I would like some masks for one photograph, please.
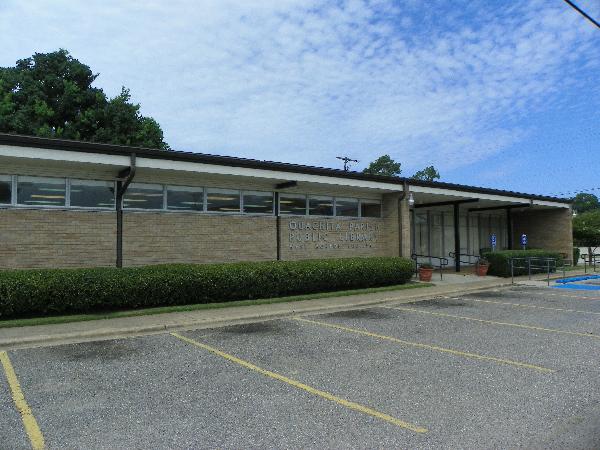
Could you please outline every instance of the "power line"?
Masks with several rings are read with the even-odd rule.
[[[600,23],[595,20],[581,9],[575,4],[572,1],[568,0],[563,0],[584,17],[598,28],[600,29]]]

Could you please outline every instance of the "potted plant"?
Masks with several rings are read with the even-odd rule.
[[[477,265],[476,266],[476,271],[478,276],[486,276],[489,268],[489,261],[485,258],[481,257],[478,261]]]
[[[419,275],[419,280],[422,281],[427,282],[431,281],[432,276],[434,268],[431,264],[421,264],[419,267],[418,271]]]

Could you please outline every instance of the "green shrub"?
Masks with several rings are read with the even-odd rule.
[[[546,272],[546,262],[541,260],[544,258],[557,258],[559,266],[562,262],[561,253],[541,250],[504,250],[495,252],[487,252],[482,255],[489,261],[490,266],[488,270],[489,275],[504,277],[511,277],[510,258],[532,258],[532,266],[545,266],[541,269],[532,268],[532,273]],[[514,268],[514,274],[515,276],[528,274],[527,261],[520,260],[515,262],[515,266],[525,266],[525,268]]]
[[[576,247],[574,247],[573,250],[573,266],[577,266],[579,261],[580,255],[580,248]]]
[[[190,265],[184,264],[150,266],[120,269],[112,268],[72,269],[10,270],[0,272],[0,317],[5,318],[88,312],[92,311],[139,308],[158,306],[221,302],[248,299],[267,298],[330,291],[373,287],[407,283],[413,274],[413,262],[403,258],[350,258],[342,259]]]

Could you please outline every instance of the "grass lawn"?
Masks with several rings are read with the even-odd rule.
[[[410,289],[433,286],[431,283],[424,283],[410,282],[402,285],[396,285],[373,288],[317,293],[284,297],[214,303],[168,306],[143,309],[100,312],[96,313],[38,317],[6,320],[0,321],[0,328],[4,328],[28,326],[57,324],[73,322],[118,318],[179,312],[183,312],[210,309],[280,303],[333,297],[346,296]]]

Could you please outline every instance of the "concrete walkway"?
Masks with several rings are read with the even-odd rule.
[[[81,342],[112,339],[133,336],[164,333],[168,331],[210,328],[245,323],[277,319],[310,313],[329,312],[357,309],[387,302],[411,302],[439,296],[452,295],[511,286],[511,279],[487,276],[483,278],[472,275],[444,274],[443,280],[433,279],[434,286],[421,288],[392,291],[271,304],[222,308],[131,317],[87,321],[50,325],[29,326],[0,329],[0,350],[45,346]],[[527,277],[514,278],[516,283],[537,286],[545,286],[544,278],[537,275],[530,282]],[[566,276],[576,276],[580,272],[571,272]]]

